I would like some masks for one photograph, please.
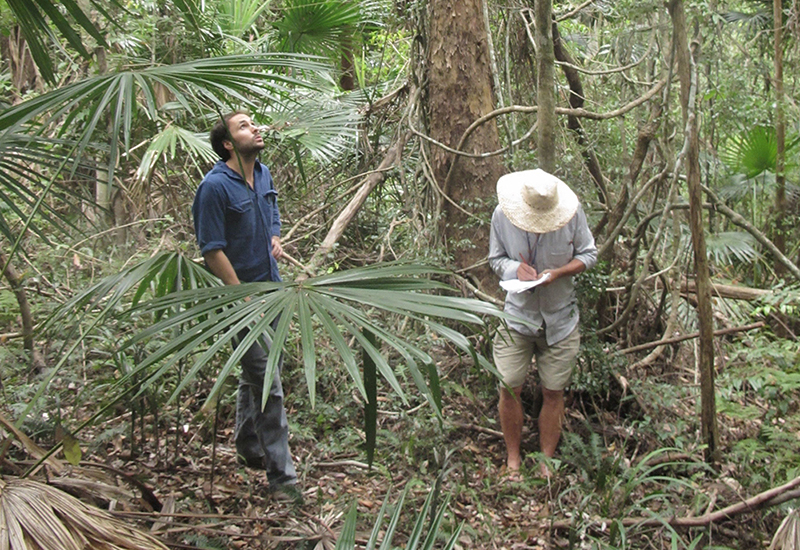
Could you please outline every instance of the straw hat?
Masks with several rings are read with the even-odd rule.
[[[556,177],[540,169],[535,169],[507,174],[499,178],[497,185],[497,193],[500,207],[511,223],[517,227],[526,231],[536,233],[545,233],[559,229],[567,223],[576,213],[579,203],[578,197],[565,183]]]

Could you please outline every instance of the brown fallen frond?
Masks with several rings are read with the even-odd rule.
[[[151,536],[135,529],[104,511],[90,506],[59,490],[39,482],[23,479],[13,479],[6,481],[0,479],[0,550],[82,550],[89,548],[96,550],[167,550],[166,546]]]

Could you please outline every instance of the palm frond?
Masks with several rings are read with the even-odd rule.
[[[33,480],[13,479],[6,481],[0,480],[0,536],[0,547],[12,550],[56,549],[63,550],[81,550],[87,548],[101,548],[109,550],[167,550],[166,546],[152,536],[132,528],[106,512],[89,506],[75,498],[53,487]]]
[[[327,71],[327,66],[307,56],[286,54],[250,54],[204,59],[178,64],[123,71],[82,80],[24,102],[0,113],[0,143],[9,132],[18,132],[28,123],[35,120],[41,123],[42,132],[50,126],[60,126],[65,133],[77,115],[84,117],[85,123],[75,139],[80,145],[75,154],[80,159],[96,132],[111,129],[111,135],[121,137],[110,141],[108,170],[113,178],[121,140],[124,151],[129,149],[133,116],[141,108],[152,121],[158,119],[158,106],[155,89],[157,85],[162,86],[172,94],[175,102],[188,112],[196,115],[207,110],[209,104],[225,110],[227,105],[247,105],[254,109],[263,102],[279,104],[292,102],[291,88],[311,86],[307,81],[289,74],[303,75],[307,71]],[[107,117],[111,122],[106,126]]]
[[[292,0],[285,2],[281,10],[282,17],[272,25],[278,30],[278,47],[283,51],[307,53],[328,56],[336,55],[342,51],[342,38],[351,38],[356,31],[366,25],[379,25],[381,11],[386,9],[386,3],[374,0],[361,1],[349,0]]]
[[[772,20],[772,11],[770,6],[768,9],[762,9],[749,13],[738,11],[726,11],[721,14],[722,19],[728,23],[737,24],[741,25],[747,29],[750,34],[756,34],[761,31],[769,30],[773,27]]]
[[[340,156],[345,152],[352,149],[356,142],[358,124],[362,119],[357,106],[347,101],[335,99],[328,93],[314,93],[298,98],[298,104],[263,112],[263,116],[269,119],[272,130],[271,137],[283,142],[296,143],[307,150],[319,162],[328,162]]]
[[[221,0],[216,3],[217,15],[216,22],[222,32],[227,35],[234,37],[241,38],[247,33],[251,31],[261,15],[269,8],[270,2],[262,0]]]
[[[777,154],[777,142],[774,128],[767,126],[756,126],[729,138],[727,146],[720,153],[720,157],[726,165],[730,167],[734,172],[744,174],[747,179],[753,178],[765,172],[770,172],[774,173]]]
[[[709,234],[706,241],[708,252],[708,256],[718,265],[731,265],[737,262],[748,264],[756,260],[760,255],[756,248],[756,241],[754,237],[748,233],[731,231]]]
[[[143,155],[135,176],[136,181],[140,183],[147,181],[151,177],[159,159],[163,157],[173,160],[179,147],[188,157],[212,164],[217,160],[218,156],[213,150],[206,134],[198,134],[174,124],[169,124],[163,129],[150,139],[150,143]]]
[[[266,378],[271,380],[281,355],[291,334],[297,334],[311,403],[315,403],[317,370],[316,341],[321,338],[331,341],[356,389],[369,400],[368,387],[350,340],[368,357],[374,369],[404,402],[408,399],[395,371],[409,372],[421,396],[429,402],[437,415],[441,416],[441,389],[434,361],[424,350],[398,336],[386,322],[398,316],[407,317],[455,345],[485,369],[497,375],[493,365],[479,354],[465,336],[445,323],[481,325],[483,315],[505,318],[505,314],[494,306],[477,300],[447,295],[453,289],[431,278],[448,274],[447,270],[406,263],[377,265],[329,274],[299,282],[263,282],[221,287],[218,281],[201,267],[175,253],[163,253],[100,282],[71,300],[47,319],[43,330],[60,332],[72,350],[98,326],[117,326],[118,334],[132,334],[119,343],[118,352],[123,354],[155,340],[160,344],[119,378],[116,386],[119,394],[135,378],[141,391],[160,382],[180,362],[188,361],[190,366],[169,398],[174,400],[221,351],[235,341],[239,343],[219,371],[208,399],[213,399],[246,350],[257,341],[269,351]],[[139,320],[147,325],[137,332],[124,328]],[[77,325],[66,324],[66,319],[78,319],[84,328],[78,336]],[[63,365],[64,359],[53,370],[48,382]],[[269,394],[266,385],[262,405]]]
[[[45,79],[51,83],[55,83],[55,77],[53,65],[47,45],[50,40],[51,34],[48,19],[58,29],[62,36],[72,48],[85,58],[91,58],[85,47],[79,32],[80,28],[88,33],[101,45],[105,45],[104,37],[91,21],[75,0],[64,0],[57,2],[50,0],[6,0],[22,30],[34,61]],[[64,7],[72,22],[59,8]],[[78,29],[74,28],[72,20],[78,25]],[[114,0],[113,4],[119,6],[118,2]]]
[[[0,233],[13,243],[18,239],[19,228],[11,217],[24,222],[29,219],[41,193],[46,189],[48,182],[47,178],[53,175],[66,163],[75,162],[82,173],[93,173],[95,166],[80,162],[71,155],[76,145],[71,140],[57,139],[40,136],[29,136],[17,133],[7,133],[0,142],[0,202],[4,207],[0,212]],[[79,203],[87,198],[75,181],[69,182],[57,177],[50,191],[58,201],[59,207],[70,206],[77,210]],[[76,229],[68,216],[64,214],[63,208],[57,208],[47,202],[42,202],[37,219],[51,228],[64,232],[69,228]],[[47,242],[47,235],[39,230],[39,223],[32,223],[28,227]]]
[[[213,44],[211,33],[209,31],[213,26],[213,18],[211,18],[204,7],[205,2],[198,3],[193,0],[173,0],[174,5],[176,6],[183,16],[183,20],[188,27],[193,30],[196,36],[200,37],[203,42],[206,46],[212,46]]]

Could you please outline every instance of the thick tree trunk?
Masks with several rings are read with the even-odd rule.
[[[668,5],[673,24],[673,40],[675,40],[679,75],[681,86],[681,103],[684,123],[689,144],[685,161],[690,209],[690,224],[696,272],[699,329],[699,366],[701,386],[701,419],[703,440],[706,445],[706,459],[710,462],[718,462],[720,452],[715,400],[713,333],[713,319],[711,303],[711,288],[702,212],[703,208],[699,159],[699,139],[695,108],[696,82],[696,70],[689,47],[684,10],[682,0],[671,0]]]
[[[456,148],[467,128],[477,119],[493,110],[491,63],[482,11],[482,0],[433,0],[429,3],[428,18],[427,78],[426,98],[429,136],[450,148]],[[444,194],[440,232],[457,268],[463,269],[480,263],[487,255],[490,216],[495,204],[496,181],[505,172],[500,157],[477,158],[457,156],[441,148],[434,147],[431,153],[433,176]],[[461,149],[474,155],[500,149],[496,123],[493,119],[477,128]],[[491,276],[487,266],[467,273],[481,283],[487,283]]]
[[[555,88],[554,63],[555,59],[552,29],[552,0],[535,0],[535,40],[537,51],[537,101],[539,109],[537,113],[538,129],[538,153],[539,167],[550,173],[555,173],[556,169],[555,152],[555,138],[557,121],[555,111]]]

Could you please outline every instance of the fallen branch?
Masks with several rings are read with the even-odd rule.
[[[627,354],[649,349],[663,345],[667,345],[699,337],[699,332],[695,332],[689,334],[647,343],[620,350],[620,353]],[[715,337],[719,336],[761,328],[765,326],[765,322],[758,322],[748,325],[717,330],[713,333]]]
[[[470,423],[462,422],[453,422],[453,426],[460,429],[464,429],[474,431],[488,435],[498,438],[503,438],[503,433],[500,431],[488,428],[478,425]]]
[[[45,463],[52,468],[55,473],[60,474],[64,471],[65,467],[64,463],[49,454],[32,440],[0,412],[0,424],[14,436],[21,447],[33,457],[40,461],[44,458]],[[2,430],[0,430],[0,435],[2,435]]]
[[[743,501],[714,512],[695,517],[676,517],[668,518],[662,517],[650,518],[622,518],[623,526],[654,527],[668,525],[675,527],[706,527],[714,523],[729,519],[737,515],[758,510],[765,507],[776,505],[785,501],[782,497],[786,495],[798,495],[796,490],[800,485],[800,476],[781,486],[768,490]],[[565,530],[573,527],[573,521],[565,520],[552,523],[553,530]],[[596,519],[597,524],[605,523],[609,524],[616,520],[607,519]]]
[[[721,298],[725,298],[749,301],[754,301],[759,299],[764,296],[773,293],[769,290],[732,285],[712,284],[712,294]],[[683,282],[682,291],[690,293],[696,293],[696,283],[692,280]]]

